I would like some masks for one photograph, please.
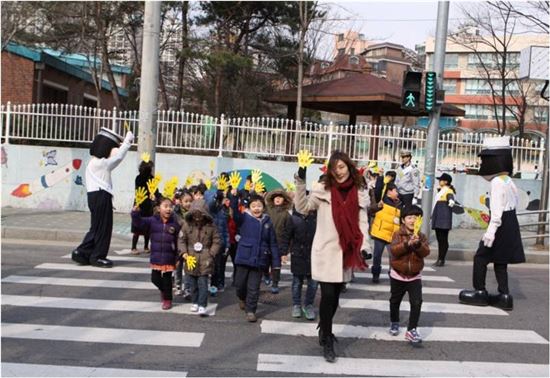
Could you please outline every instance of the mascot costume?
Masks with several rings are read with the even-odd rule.
[[[132,132],[128,131],[124,139],[110,129],[102,128],[95,137],[90,148],[91,158],[86,169],[86,184],[88,204],[91,214],[91,225],[81,244],[72,252],[72,260],[80,264],[107,268],[113,265],[107,258],[110,245],[113,225],[113,208],[112,204],[113,190],[111,176],[111,172],[121,163],[129,149],[134,138]]]
[[[462,290],[459,295],[460,303],[482,306],[492,305],[507,310],[513,310],[513,299],[509,292],[508,283],[507,264],[512,264],[526,262],[516,212],[518,201],[518,191],[511,178],[513,167],[512,155],[508,137],[485,138],[483,147],[479,155],[481,159],[479,174],[491,183],[490,204],[490,221],[487,229],[480,242],[479,247],[474,257],[473,274],[473,284],[474,290]],[[494,295],[488,294],[485,284],[487,269],[487,265],[492,262],[494,266],[494,270],[498,286],[498,294]]]

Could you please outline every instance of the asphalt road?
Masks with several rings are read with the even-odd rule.
[[[178,296],[174,310],[161,311],[157,291],[151,283],[145,256],[113,255],[123,259],[115,263],[117,268],[138,268],[121,272],[91,268],[84,270],[71,270],[75,265],[66,257],[73,243],[2,240],[2,376],[35,374],[39,376],[58,375],[98,376],[103,375],[130,376],[277,376],[346,375],[548,375],[549,351],[549,267],[542,265],[509,266],[510,287],[516,302],[512,312],[495,311],[491,314],[470,314],[471,306],[457,306],[456,290],[471,287],[471,264],[459,262],[424,272],[424,307],[419,328],[425,339],[421,348],[414,348],[402,339],[408,316],[407,305],[402,304],[401,318],[402,334],[389,339],[386,329],[389,323],[387,280],[376,286],[366,277],[357,277],[341,298],[341,306],[335,317],[338,341],[336,349],[339,358],[334,365],[324,362],[314,329],[316,322],[291,318],[290,275],[283,275],[284,286],[278,295],[272,295],[263,283],[257,323],[248,323],[238,307],[234,287],[209,300],[216,313],[206,318],[201,318],[186,311],[187,302]],[[102,280],[109,285],[131,285],[118,288],[92,287],[93,280]],[[490,269],[488,276],[488,288],[495,292],[496,282]],[[133,330],[150,331],[139,334],[128,341]],[[120,250],[125,246],[114,243],[114,250]],[[197,346],[184,345],[195,340]],[[479,311],[496,310],[490,306]],[[87,370],[68,367],[93,368]]]

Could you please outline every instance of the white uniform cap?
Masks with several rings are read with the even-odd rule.
[[[510,137],[508,136],[502,136],[500,137],[488,137],[484,139],[483,146],[482,148],[491,150],[496,149],[511,149],[510,142]]]

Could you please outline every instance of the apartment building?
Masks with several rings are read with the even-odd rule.
[[[335,36],[335,41],[332,54],[332,57],[335,58],[340,55],[358,55],[362,53],[369,45],[373,43],[372,41],[368,41],[363,34],[349,30],[344,32],[340,33]]]
[[[446,49],[443,86],[445,91],[445,102],[465,110],[465,117],[441,120],[450,130],[470,132],[497,132],[497,117],[502,118],[502,105],[496,105],[496,112],[488,76],[481,62],[487,67],[494,68],[501,59],[490,46],[480,44],[476,47],[479,57],[471,48],[455,42],[451,37],[447,40]],[[549,46],[549,35],[530,35],[520,34],[512,37],[508,48],[506,68],[510,70],[510,80],[505,98],[505,104],[509,105],[515,112],[520,112],[524,100],[528,104],[525,113],[525,135],[534,139],[542,138],[548,132],[548,103],[540,98],[540,93],[544,82],[531,80],[517,80],[519,69],[519,59],[521,50],[530,46]],[[425,71],[433,70],[434,38],[428,38],[425,44]],[[508,129],[511,135],[518,135],[518,122],[510,110],[505,110],[505,117]],[[497,89],[501,88],[501,83],[491,74],[491,84]],[[473,33],[480,33],[474,30]]]

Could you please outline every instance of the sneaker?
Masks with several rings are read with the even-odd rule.
[[[312,305],[308,305],[303,308],[303,312],[306,319],[311,321],[314,320],[315,320],[316,316],[314,306]]]
[[[225,285],[219,285],[217,288],[217,292],[220,293],[225,291]]]
[[[420,335],[417,331],[416,329],[412,329],[408,331],[407,331],[405,335],[405,339],[412,343],[410,344],[416,345],[420,344],[422,341],[422,339]]]
[[[397,322],[391,322],[391,325],[389,331],[390,335],[395,336],[397,336],[399,333],[399,323]]]
[[[190,301],[192,297],[190,290],[186,289],[184,289],[183,292],[183,296],[185,300]]]
[[[279,294],[280,291],[278,287],[272,287],[271,289],[271,293],[274,294]]]
[[[177,285],[176,286],[174,292],[175,295],[177,296],[181,296],[183,293],[183,289],[182,291],[181,286]]]
[[[150,253],[150,249],[149,248],[145,248],[144,251],[144,253],[149,254]]]
[[[240,300],[239,298],[239,307],[241,310],[245,310],[246,306],[246,304],[244,300]]]
[[[162,304],[162,310],[168,310],[172,308],[172,301],[170,300],[164,300]]]
[[[217,287],[213,286],[211,286],[209,290],[210,291],[210,295],[214,297],[215,296],[216,296],[218,291]]]
[[[201,317],[205,317],[208,316],[207,311],[206,313],[206,308],[201,306],[199,306],[198,309],[198,313]]]
[[[132,255],[139,255],[139,251],[136,249],[132,249],[131,252]]]
[[[301,316],[302,310],[300,305],[293,305],[292,310],[292,317],[295,318],[300,318]]]
[[[192,304],[191,308],[190,306],[190,311],[192,312],[196,312],[200,309],[199,308],[198,304]]]
[[[250,312],[246,314],[246,318],[248,322],[252,322],[252,323],[257,321],[257,317],[256,317],[255,313]]]
[[[271,285],[272,282],[270,277],[268,276],[264,276],[264,279],[263,280],[266,286],[267,284],[267,286]]]

